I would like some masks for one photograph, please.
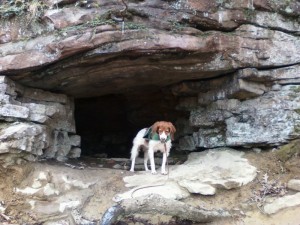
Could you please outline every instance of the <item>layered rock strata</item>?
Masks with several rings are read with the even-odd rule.
[[[0,76],[0,100],[1,104],[0,113],[1,126],[0,129],[0,153],[27,153],[22,155],[27,159],[33,159],[36,157],[54,158],[62,160],[66,157],[80,157],[80,136],[76,135],[75,129],[73,100],[62,94],[56,94],[36,89],[28,88],[15,83],[5,76]]]
[[[185,122],[180,132],[179,149],[188,150],[226,146],[238,147],[261,146],[276,146],[299,137],[298,93],[300,53],[299,21],[300,11],[299,1],[255,0],[230,1],[190,0],[154,1],[150,0],[138,1],[96,1],[41,1],[42,9],[29,10],[26,16],[19,6],[20,15],[8,16],[3,12],[0,29],[0,72],[20,84],[49,91],[63,93],[78,99],[117,94],[128,96],[141,96],[148,90],[157,90],[173,88],[173,94],[181,100],[176,109],[190,111],[190,120],[177,119]],[[67,129],[65,133],[52,133],[57,147],[66,145],[68,133],[74,132]],[[58,151],[63,156],[68,154],[70,148],[53,147],[54,151],[46,151],[49,157],[56,157]],[[1,109],[3,114],[16,110],[26,117],[27,109],[7,105]],[[137,124],[150,115],[145,115],[142,108]],[[44,120],[43,116],[30,114],[36,120]]]
[[[180,142],[180,149],[193,150],[198,147],[207,148],[225,146],[242,146],[246,147],[253,146],[277,146],[299,137],[300,115],[299,93],[300,87],[298,79],[299,66],[288,67],[269,70],[246,69],[241,70],[229,77],[222,78],[222,83],[218,84],[218,88],[204,93],[200,90],[197,96],[182,97],[178,109],[191,111],[189,122],[190,126],[200,129],[196,132],[193,132],[183,138]],[[216,81],[202,81],[200,86],[210,86]]]

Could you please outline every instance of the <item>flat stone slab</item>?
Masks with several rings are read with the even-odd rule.
[[[115,196],[114,200],[119,201],[123,199],[131,198],[152,193],[160,194],[166,198],[175,199],[181,199],[187,197],[192,193],[194,194],[213,195],[217,188],[231,189],[239,187],[252,181],[256,176],[256,169],[254,166],[250,165],[247,159],[243,158],[244,153],[230,148],[218,148],[200,152],[195,152],[190,154],[187,161],[183,165],[169,166],[169,175],[153,175],[148,172],[139,172],[132,176],[127,176],[123,178],[126,187],[131,187],[134,189],[119,195]]]
[[[292,207],[300,205],[300,192],[298,193],[293,195],[289,195],[279,198],[275,199],[272,203],[269,203],[264,206],[264,212],[268,214],[272,214],[276,213],[282,209],[289,208],[287,207]]]

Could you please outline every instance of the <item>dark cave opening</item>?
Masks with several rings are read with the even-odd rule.
[[[175,123],[178,118],[187,116],[187,112],[179,111],[175,109],[179,99],[169,91],[161,90],[153,90],[151,91],[140,91],[121,94],[114,94],[90,98],[75,99],[75,117],[77,134],[81,136],[81,144],[82,156],[119,157],[129,157],[133,139],[140,129],[151,126],[155,121],[162,120],[166,120]]]

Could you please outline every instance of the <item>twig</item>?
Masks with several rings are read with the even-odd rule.
[[[258,202],[256,205],[257,207],[261,212],[262,213],[265,215],[266,215],[265,211],[258,205]]]
[[[10,217],[2,213],[0,213],[1,216],[7,221],[11,220],[10,219]]]

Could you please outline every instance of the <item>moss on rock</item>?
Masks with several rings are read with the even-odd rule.
[[[280,149],[276,152],[276,156],[280,161],[285,162],[294,157],[300,156],[300,139],[297,139],[285,145],[280,147]]]

